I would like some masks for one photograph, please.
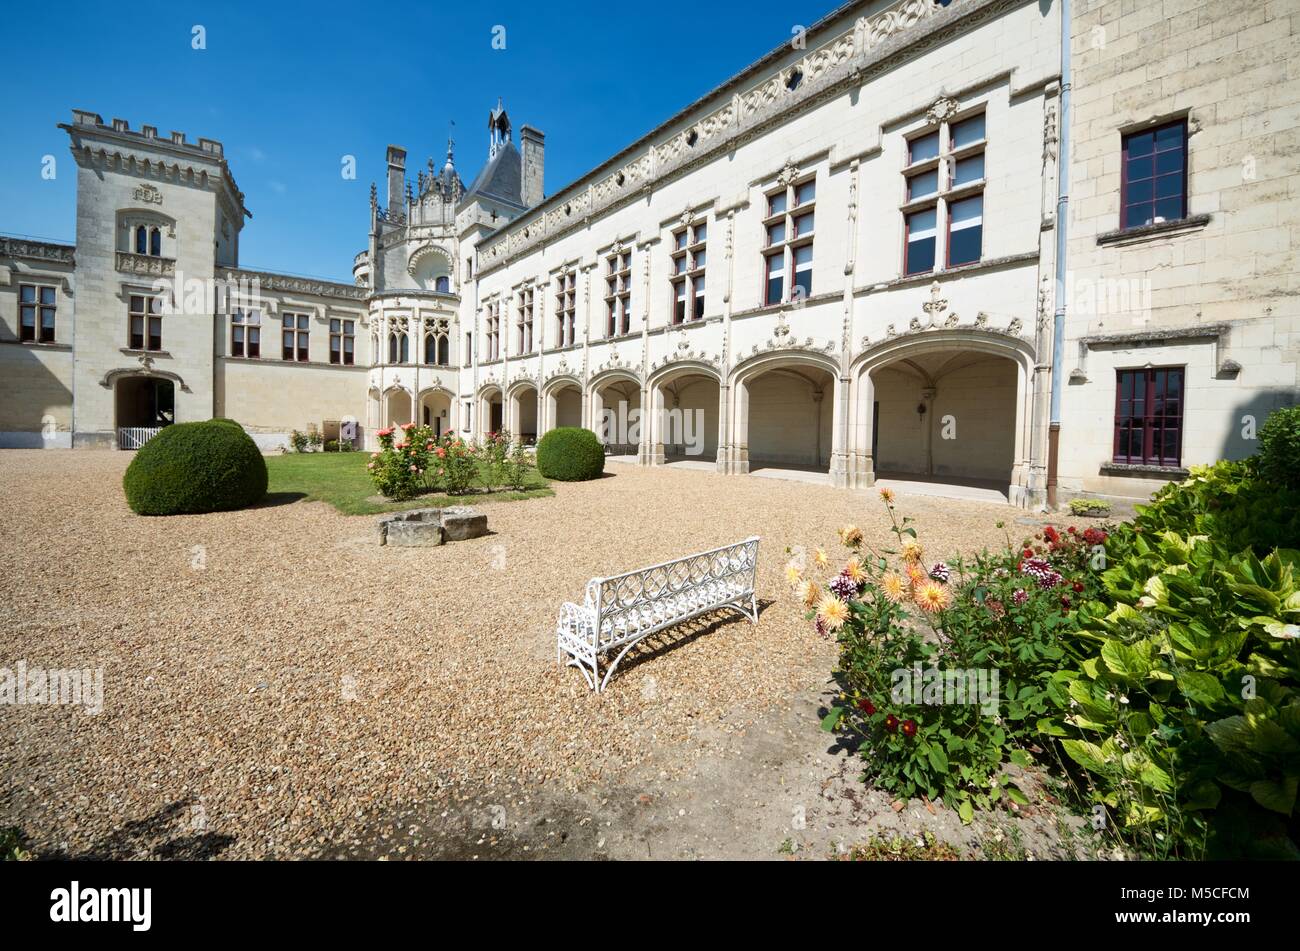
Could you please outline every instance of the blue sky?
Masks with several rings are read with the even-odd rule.
[[[385,147],[390,142],[406,147],[411,178],[431,154],[440,167],[453,120],[458,168],[467,185],[486,157],[487,112],[502,96],[516,131],[526,122],[546,133],[546,192],[553,193],[791,36],[794,24],[808,25],[839,5],[838,0],[752,0],[721,4],[690,0],[660,0],[655,4],[601,3],[158,3],[145,1],[126,7],[102,3],[24,3],[5,11],[10,60],[4,143],[0,148],[0,232],[69,241],[75,238],[75,169],[61,123],[74,107],[126,119],[134,131],[144,124],[221,141],[253,216],[242,232],[241,265],[348,280],[353,256],[367,242],[369,182],[383,180]],[[343,155],[356,155],[357,178],[349,182],[339,174]],[[206,50],[191,49],[192,27],[206,28]],[[41,178],[42,157],[57,158],[56,179]],[[505,26],[506,49],[492,49],[493,27]]]

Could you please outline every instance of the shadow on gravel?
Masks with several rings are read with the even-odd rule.
[[[727,610],[678,624],[648,637],[636,645],[620,663],[614,679],[620,674],[718,629],[725,625],[736,623],[749,624],[748,620],[731,610]],[[759,618],[775,602],[771,599],[759,599],[758,603]]]
[[[56,850],[38,853],[36,858],[40,860],[69,861],[89,861],[147,859],[200,860],[217,858],[237,840],[231,836],[192,829],[194,800],[182,800],[172,803],[148,818],[130,822],[82,852],[73,853]]]
[[[291,504],[307,497],[305,492],[268,492],[260,502],[250,508],[268,508]]]

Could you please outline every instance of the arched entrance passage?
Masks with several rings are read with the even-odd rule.
[[[641,416],[641,387],[639,379],[625,371],[616,371],[595,378],[589,385],[590,414],[588,425],[605,445],[609,456],[615,458],[637,457],[639,447],[642,423]]]
[[[711,366],[691,364],[683,367],[675,367],[651,377],[649,387],[651,412],[643,424],[649,426],[650,460],[652,464],[679,463],[707,464],[711,468],[718,464],[720,385],[719,378]]]
[[[509,413],[506,425],[512,436],[527,444],[535,443],[538,436],[538,392],[535,386],[527,383],[512,388],[509,393]]]
[[[863,356],[855,368],[851,429],[853,485],[870,485],[879,478],[944,484],[994,490],[1016,505],[1025,503],[1029,465],[1027,455],[1033,361],[1028,343],[1018,338],[959,331],[950,334],[931,331],[916,339],[889,342]]]
[[[732,447],[732,470],[798,478],[829,475],[835,445],[838,368],[832,359],[806,353],[776,353],[764,355],[738,367],[733,378]]]
[[[405,425],[412,422],[413,397],[410,391],[402,387],[391,387],[383,393],[382,404],[383,428],[391,428]]]
[[[169,379],[141,375],[119,376],[113,384],[115,421],[119,448],[137,449],[162,428],[175,422],[175,384]]]
[[[420,424],[430,427],[434,432],[435,436],[439,437],[453,430],[452,409],[452,394],[442,388],[431,388],[420,393],[418,400]]]
[[[479,439],[490,433],[500,432],[504,425],[504,407],[502,393],[498,386],[487,386],[480,390],[478,398],[478,410],[474,422],[474,432]]]
[[[544,388],[543,407],[542,434],[556,427],[582,427],[582,386],[576,378],[561,378],[550,383]]]

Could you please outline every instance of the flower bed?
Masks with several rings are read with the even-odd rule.
[[[881,492],[898,546],[874,551],[853,526],[840,531],[849,559],[823,583],[795,562],[786,569],[817,633],[838,639],[840,696],[822,726],[852,735],[866,761],[865,778],[901,797],[940,798],[970,822],[975,810],[1028,801],[1011,766],[1045,768],[1069,787],[1095,827],[1126,851],[1159,858],[1300,857],[1296,804],[1300,771],[1300,495],[1288,481],[1272,482],[1257,459],[1193,468],[1191,478],[1161,490],[1132,523],[1106,529],[1046,526],[1035,538],[969,559],[925,566],[923,547],[908,519],[898,517],[890,490]],[[812,567],[830,573],[832,558],[818,548]]]
[[[367,469],[376,488],[387,500],[402,501],[424,494],[441,491],[451,495],[464,495],[478,488],[491,492],[504,485],[519,492],[527,485],[532,464],[521,443],[512,442],[507,434],[490,434],[482,445],[474,445],[453,434],[436,437],[429,427],[407,424],[401,427],[381,430],[376,434],[381,448],[372,454]]]

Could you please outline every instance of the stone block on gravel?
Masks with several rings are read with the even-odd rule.
[[[441,520],[445,541],[455,541],[476,538],[487,534],[487,516],[472,506],[452,506],[442,510]]]
[[[442,545],[444,538],[439,509],[430,508],[414,510],[384,517],[380,523],[380,530],[383,536],[381,544],[408,547],[432,547]]]

